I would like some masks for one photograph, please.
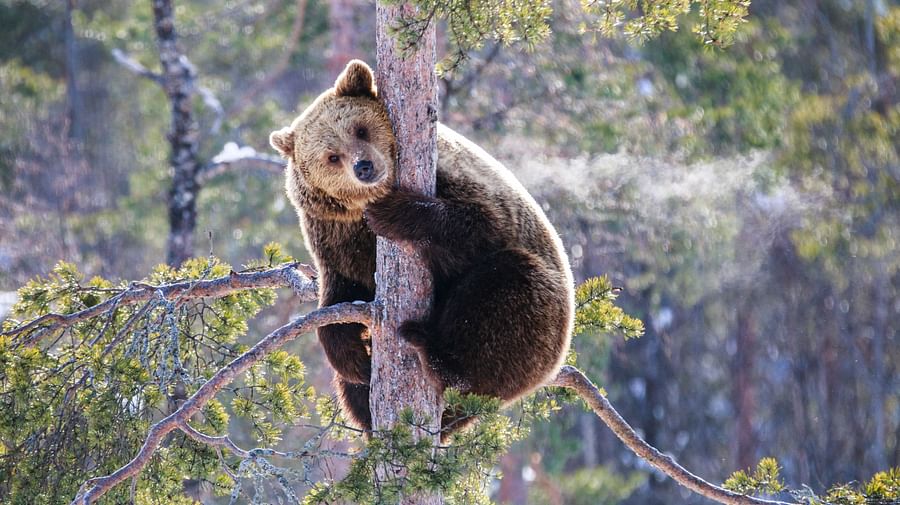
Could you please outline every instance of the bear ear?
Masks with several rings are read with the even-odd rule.
[[[374,76],[372,70],[367,64],[360,60],[351,60],[337,79],[334,86],[336,96],[355,96],[375,98],[377,94],[377,90],[374,81]]]
[[[293,151],[294,143],[294,138],[292,130],[289,126],[270,133],[270,145],[280,153],[283,157],[288,158],[290,157]]]

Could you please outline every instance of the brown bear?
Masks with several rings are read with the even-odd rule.
[[[385,106],[379,101],[371,68],[356,59],[349,63],[332,88],[324,92],[289,126],[270,134],[271,145],[287,159],[286,190],[298,213],[305,239],[319,272],[319,306],[356,300],[373,301],[376,235],[413,244],[421,250],[434,277],[434,303],[428,320],[405,322],[400,329],[400,336],[417,348],[426,370],[441,388],[454,387],[462,392],[499,397],[507,404],[536,389],[557,374],[569,347],[574,301],[572,275],[560,239],[536,202],[504,166],[464,137],[439,123],[435,198],[396,190],[397,146]],[[318,328],[318,337],[336,374],[335,384],[344,412],[353,423],[364,429],[371,429],[369,390],[371,364],[367,328],[359,324],[336,324]],[[443,421],[444,438],[470,421],[445,413]]]

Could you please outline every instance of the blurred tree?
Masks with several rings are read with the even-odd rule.
[[[164,144],[167,118],[165,95],[153,86],[126,77],[109,52],[117,48],[152,73],[158,67],[150,9],[141,2],[119,2],[113,9],[85,0],[71,13],[80,70],[78,90],[83,106],[83,139],[68,149],[82,158],[92,178],[82,180],[78,190],[92,194],[96,204],[83,212],[50,216],[54,207],[36,207],[28,211],[46,218],[27,222],[3,218],[3,227],[36,247],[8,250],[0,278],[6,290],[53,266],[47,257],[60,257],[61,238],[67,237],[69,251],[96,251],[84,257],[64,255],[93,273],[133,276],[152,267],[159,255],[165,255],[166,211],[157,203],[171,185],[166,160],[158,146]],[[202,101],[192,113],[199,122],[198,157],[205,168],[216,168],[199,180],[208,190],[199,195],[199,227],[229,240],[220,240],[220,253],[239,258],[278,235],[298,251],[303,248],[294,219],[278,212],[287,202],[268,196],[279,191],[280,179],[265,176],[265,161],[247,161],[228,164],[212,162],[227,142],[260,149],[266,146],[259,135],[245,141],[246,132],[268,129],[287,118],[300,88],[319,89],[313,69],[300,74],[306,80],[279,80],[280,93],[242,101],[244,93],[270,75],[256,61],[275,61],[295,21],[291,5],[275,1],[217,12],[209,5],[196,3],[181,7],[178,22],[183,41],[191,49],[187,54],[201,71],[196,85],[214,92],[226,109],[243,101],[250,109],[225,117],[217,135],[208,130],[216,118]],[[7,16],[4,48],[20,47],[2,60],[15,64],[21,55],[26,68],[66,87],[63,29],[66,10],[24,0],[0,3],[0,14]],[[39,113],[11,113],[4,116],[4,142],[15,142],[17,147],[4,156],[4,180],[11,185],[19,171],[14,161],[27,159],[26,150],[40,151],[45,131],[71,131],[62,124],[66,115],[60,96],[44,92],[34,98],[41,101]],[[325,8],[314,3],[295,51],[285,51],[293,62],[325,46]],[[266,22],[266,31],[250,44],[246,34]],[[259,227],[247,226],[261,212],[270,217]],[[13,106],[16,92],[4,93],[3,105]],[[30,250],[47,250],[47,256],[25,255]],[[60,234],[56,225],[49,231],[51,222],[70,230]],[[290,106],[278,105],[276,98],[281,96]],[[225,166],[252,170],[223,170]],[[4,80],[0,85],[12,84],[15,80]]]
[[[197,221],[196,204],[200,187],[198,180],[201,165],[197,157],[199,131],[192,114],[192,97],[196,91],[196,69],[178,47],[173,4],[172,0],[153,0],[154,26],[162,71],[158,78],[169,100],[172,118],[171,129],[167,135],[170,145],[170,162],[173,182],[168,197],[169,231],[167,242],[167,263],[176,267],[194,255],[193,237]],[[222,109],[216,98],[211,107]]]

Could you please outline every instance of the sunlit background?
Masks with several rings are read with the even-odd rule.
[[[704,48],[687,26],[640,46],[581,33],[581,10],[565,1],[555,6],[551,38],[532,50],[488,44],[441,81],[441,119],[499,157],[534,194],[563,238],[577,279],[606,274],[622,289],[622,307],[645,322],[647,333],[638,340],[581,337],[574,342],[582,368],[608,391],[611,401],[650,443],[676,456],[682,464],[715,483],[769,455],[779,458],[787,484],[805,483],[818,491],[834,483],[858,481],[900,462],[900,182],[898,80],[900,73],[900,4],[887,0],[752,1],[750,18],[727,49]],[[140,279],[166,258],[169,106],[161,87],[115,61],[113,49],[152,70],[159,66],[149,1],[0,0],[0,319],[19,286],[64,258],[86,273],[114,279]],[[368,2],[287,0],[177,1],[178,35],[203,87],[215,94],[222,111],[196,99],[201,160],[211,161],[227,143],[269,154],[268,132],[285,125],[332,81],[351,56],[374,62],[374,6]],[[701,503],[629,453],[592,414],[569,406],[503,457],[493,499],[511,504],[646,504]],[[282,175],[261,163],[244,162],[202,182],[195,254],[214,254],[237,266],[259,256],[264,243],[278,240],[294,256],[308,259],[293,210],[284,193]],[[327,389],[330,373],[313,335],[295,345],[319,387]],[[245,341],[253,342],[300,310],[286,296],[253,326]]]

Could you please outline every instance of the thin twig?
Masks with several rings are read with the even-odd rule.
[[[200,443],[217,447],[226,447],[236,455],[242,458],[246,458],[250,457],[250,452],[241,448],[227,435],[217,436],[213,436],[200,432],[194,428],[185,420],[176,426],[191,438]]]
[[[130,71],[142,77],[152,80],[158,84],[162,85],[163,79],[161,74],[151,71],[142,64],[118,48],[112,48],[111,53],[115,61]]]
[[[733,492],[710,483],[681,466],[675,459],[662,453],[642,439],[621,416],[592,382],[578,369],[572,366],[564,366],[556,377],[549,385],[573,389],[591,408],[598,416],[629,449],[641,458],[673,479],[680,485],[702,496],[726,505],[797,505],[790,503],[762,499]]]

